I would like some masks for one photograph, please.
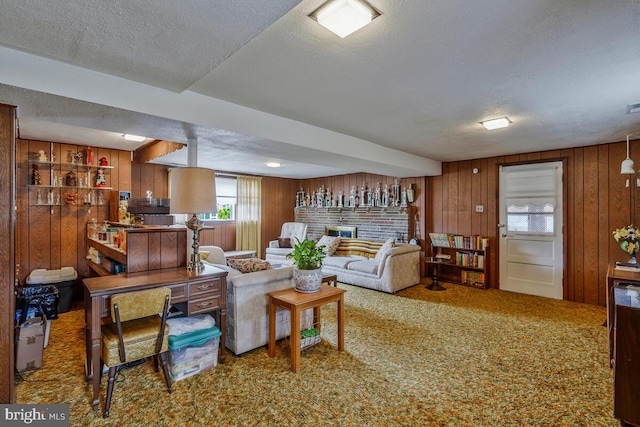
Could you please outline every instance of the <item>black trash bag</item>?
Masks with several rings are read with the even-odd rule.
[[[16,308],[21,308],[22,310],[18,324],[22,324],[26,319],[27,312],[29,307],[36,307],[36,316],[46,316],[47,320],[58,319],[58,313],[59,293],[56,286],[52,285],[34,286],[22,287],[19,292],[17,297]]]

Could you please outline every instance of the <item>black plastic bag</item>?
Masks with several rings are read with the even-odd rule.
[[[16,308],[22,309],[21,315],[18,324],[22,324],[26,319],[27,312],[29,307],[36,307],[36,316],[46,316],[47,320],[58,319],[58,311],[59,295],[57,287],[53,285],[47,285],[45,286],[32,286],[22,287],[19,292],[17,297]]]

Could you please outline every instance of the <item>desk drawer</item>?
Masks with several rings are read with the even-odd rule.
[[[198,299],[188,302],[187,314],[188,316],[199,314],[206,313],[219,308],[220,306],[220,296],[216,295],[211,297]]]
[[[211,280],[195,283],[189,284],[189,297],[194,297],[212,295],[219,295],[221,290],[221,282],[223,281],[219,280]]]

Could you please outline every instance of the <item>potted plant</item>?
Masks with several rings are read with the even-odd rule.
[[[293,275],[296,290],[305,293],[310,293],[319,291],[322,280],[322,269],[321,271],[322,262],[326,255],[324,251],[325,245],[318,246],[311,240],[306,239],[302,241],[296,238],[296,242],[291,251],[287,256],[288,259],[293,259],[294,268]]]

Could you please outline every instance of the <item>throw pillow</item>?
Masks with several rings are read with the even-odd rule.
[[[281,248],[292,248],[291,241],[291,239],[289,238],[285,238],[279,237],[278,240],[280,249]]]
[[[376,254],[375,258],[373,258],[377,261],[380,261],[392,248],[396,246],[394,238],[389,238],[382,246]]]
[[[257,258],[250,258],[246,259],[228,259],[228,265],[233,268],[243,273],[249,273],[253,272],[266,270],[271,269],[270,263],[264,260]]]
[[[318,246],[325,245],[324,251],[327,256],[331,256],[335,255],[337,249],[340,243],[340,237],[335,236],[331,236],[323,235],[315,245]]]

